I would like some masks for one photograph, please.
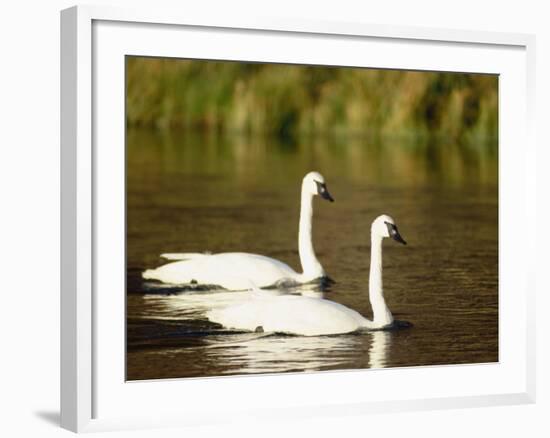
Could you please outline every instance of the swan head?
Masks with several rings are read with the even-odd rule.
[[[313,171],[305,175],[302,185],[302,190],[313,196],[318,195],[327,200],[334,203],[334,200],[330,194],[327,188],[324,177],[320,173]]]
[[[406,245],[406,242],[399,233],[398,229],[393,218],[388,215],[381,215],[374,220],[371,227],[371,234],[374,236],[378,236],[382,238],[386,238],[390,237],[396,241]]]

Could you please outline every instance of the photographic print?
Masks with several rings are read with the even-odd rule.
[[[483,363],[498,362],[498,75],[484,74],[126,56],[126,379],[135,380]]]

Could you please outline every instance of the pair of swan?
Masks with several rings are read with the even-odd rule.
[[[144,271],[143,278],[157,280],[170,284],[180,284],[214,285],[230,290],[255,290],[251,300],[221,309],[212,310],[206,314],[210,320],[229,328],[254,331],[260,329],[266,332],[280,332],[308,336],[349,333],[362,329],[378,329],[392,327],[393,317],[384,299],[382,283],[382,238],[390,237],[399,242],[406,243],[400,235],[393,219],[386,215],[379,216],[371,225],[371,261],[369,281],[369,296],[374,316],[372,321],[345,306],[329,300],[304,296],[275,294],[257,289],[279,285],[308,283],[321,278],[326,278],[326,274],[315,254],[312,243],[312,204],[314,196],[318,195],[327,200],[334,201],[327,189],[323,176],[317,172],[309,172],[302,181],[299,233],[299,252],[303,273],[297,273],[286,264],[274,259],[259,255],[246,253],[203,254],[199,253],[163,254],[164,258],[175,261],[155,269]]]

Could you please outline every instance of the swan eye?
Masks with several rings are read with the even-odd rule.
[[[396,225],[386,221],[383,223],[385,223],[388,229],[389,237],[390,237],[398,242],[403,243],[401,244],[406,244],[405,240],[403,239],[398,230]]]
[[[392,237],[398,233],[396,225],[386,221],[383,223],[385,223],[388,229],[388,234],[389,232],[390,237]]]
[[[320,194],[321,193],[326,190],[326,188],[325,184],[315,180],[316,186],[317,186],[317,190]]]

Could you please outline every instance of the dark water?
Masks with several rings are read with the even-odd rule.
[[[262,139],[195,137],[178,132],[163,135],[145,130],[129,130],[127,145],[127,376],[128,380],[281,372],[498,362],[498,158],[496,145],[481,144],[468,145],[448,144],[444,141],[418,142],[406,139],[305,139],[296,143]],[[404,246],[387,239],[384,243],[384,287],[386,299],[396,319],[413,323],[412,327],[394,331],[318,337],[302,337],[230,332],[208,321],[203,315],[207,309],[246,299],[246,293],[153,290],[141,281],[140,271],[161,265],[158,255],[164,252],[253,252],[277,258],[300,270],[297,246],[300,186],[303,175],[312,169],[322,172],[336,203],[314,199],[314,244],[319,260],[336,283],[325,291],[325,297],[350,307],[370,318],[372,314],[368,300],[368,278],[371,222],[381,213],[393,215],[408,246]]]

